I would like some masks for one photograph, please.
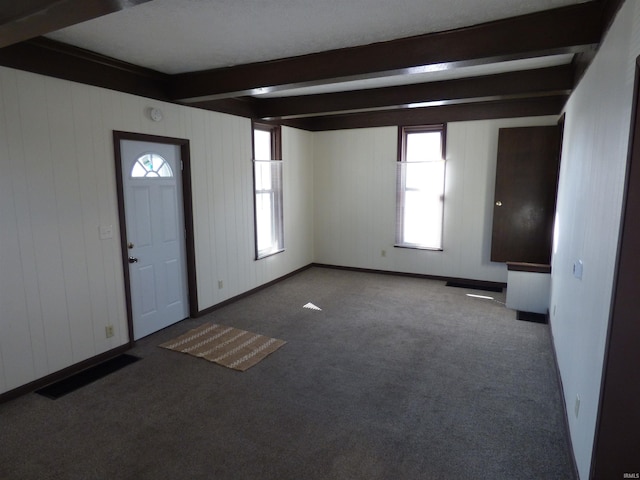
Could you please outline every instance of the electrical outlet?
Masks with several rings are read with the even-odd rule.
[[[221,289],[223,288],[223,282],[224,281],[220,280],[218,282],[218,288]]]
[[[580,406],[580,398],[578,394],[577,393],[576,398],[574,408],[575,417],[578,418],[579,414]]]
[[[111,225],[106,225],[102,226],[99,226],[99,235],[101,240],[109,239],[113,238],[113,226]]]
[[[107,325],[105,328],[106,338],[110,338],[114,336],[114,326],[112,325]]]

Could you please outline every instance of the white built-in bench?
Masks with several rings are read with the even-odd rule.
[[[519,262],[507,262],[508,271],[507,284],[506,307],[518,311],[518,319],[521,313],[531,313],[547,315],[549,309],[551,276],[551,266],[544,264],[525,263]]]

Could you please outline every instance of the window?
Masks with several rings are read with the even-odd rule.
[[[445,159],[445,125],[440,125],[415,127],[401,127],[399,131],[399,158],[397,170],[397,215],[396,238],[397,246],[423,249],[442,250],[444,199]]]
[[[280,139],[281,134],[280,127],[270,125],[253,123],[254,172],[255,210],[256,260],[284,250],[283,218],[282,167],[283,163],[281,159]]]
[[[131,171],[131,177],[137,178],[142,177],[173,177],[173,172],[170,166],[163,157],[155,153],[146,153],[138,158],[134,164]]]

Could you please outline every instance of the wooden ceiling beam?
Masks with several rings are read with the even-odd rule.
[[[625,0],[596,0],[601,4],[602,16],[602,22],[601,26],[602,28],[603,34],[606,33],[613,22],[615,16],[621,7]]]
[[[14,44],[101,16],[121,10],[125,8],[147,2],[152,0],[12,0],[1,3],[0,12],[0,48]]]
[[[0,65],[21,70],[137,95],[158,99],[169,100],[168,91],[169,76],[153,70],[144,68],[82,49],[44,38],[38,38],[0,49]]]
[[[211,70],[173,75],[171,98],[186,101],[204,100],[255,94],[259,92],[326,83],[339,79],[362,78],[379,76],[382,72],[411,73],[428,70],[430,66],[446,64],[453,66],[469,65],[561,53],[576,53],[585,50],[600,42],[602,31],[603,5],[599,2],[588,2],[580,4],[443,32],[422,35],[362,46],[341,49],[296,57]]]
[[[357,113],[283,120],[280,124],[311,131],[321,131],[403,125],[424,125],[449,122],[551,115],[559,115],[569,95],[559,95],[539,98],[493,101],[420,108],[405,108],[375,112]]]
[[[379,76],[382,72],[411,73],[446,64],[454,67],[537,56],[551,53],[584,52],[592,54],[611,18],[621,4],[621,0],[600,0],[466,28],[281,60],[188,74],[168,75],[43,38],[37,38],[16,44],[15,26],[24,21],[30,32],[31,12],[46,13],[48,29],[54,29],[62,23],[80,21],[149,0],[28,0],[0,11],[0,39],[10,45],[0,49],[0,65],[162,100],[183,103],[177,93],[188,96],[203,94],[216,100],[189,104],[196,107],[254,118],[277,118],[280,123],[310,130],[320,130],[403,124],[417,124],[505,117],[557,114],[566,100],[566,94],[575,85],[567,78],[576,65],[509,73],[480,77],[333,94],[265,99],[237,98],[238,89],[251,90],[267,87],[275,90],[313,84],[330,83],[338,79]],[[422,108],[396,108],[414,103],[442,101],[453,104]],[[71,5],[82,11],[66,16],[62,12]],[[335,112],[368,109],[373,111],[344,114],[329,114]]]
[[[363,90],[303,96],[257,99],[255,103],[256,114],[259,118],[272,119],[350,110],[360,110],[396,106],[404,106],[417,103],[442,101],[447,102],[491,97],[495,99],[517,96],[536,96],[550,94],[568,93],[574,86],[574,73],[572,64],[554,67],[505,73],[484,76]]]
[[[186,104],[187,106],[223,113],[239,116],[247,118],[258,119],[259,117],[256,111],[256,105],[257,101],[251,97],[242,97],[238,98],[228,98],[224,99],[207,101],[196,104]]]

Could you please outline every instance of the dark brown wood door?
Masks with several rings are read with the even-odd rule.
[[[495,262],[522,262],[548,264],[550,262],[558,176],[560,136],[558,126],[510,128],[499,130],[498,151],[492,237],[491,260]]]

